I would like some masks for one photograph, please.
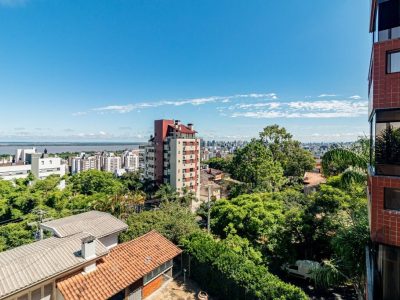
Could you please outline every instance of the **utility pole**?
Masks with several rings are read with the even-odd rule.
[[[43,210],[39,209],[35,209],[32,213],[36,214],[38,218],[38,221],[36,222],[28,223],[29,226],[35,226],[36,224],[37,230],[37,238],[38,240],[42,240],[43,238],[43,230],[40,225],[43,221],[47,221],[52,219],[51,218],[49,219],[44,220],[43,217],[47,212]]]
[[[210,233],[210,216],[211,208],[210,210],[211,206],[211,185],[208,185],[208,194],[207,211],[207,232]]]

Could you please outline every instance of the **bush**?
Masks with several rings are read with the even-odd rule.
[[[190,257],[190,276],[205,289],[223,299],[295,299],[308,299],[305,293],[300,289],[290,284],[284,282],[274,275],[271,274],[266,267],[251,260],[251,258],[244,254],[240,254],[230,248],[225,241],[217,241],[212,236],[202,232],[198,232],[193,234],[183,241],[185,251]]]

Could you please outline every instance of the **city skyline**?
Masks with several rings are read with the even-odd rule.
[[[311,3],[296,2],[288,3],[257,1],[204,1],[195,4],[182,1],[167,4],[159,1],[95,1],[87,1],[78,4],[40,0],[0,0],[0,7],[0,100],[4,107],[0,111],[0,141],[146,141],[151,133],[154,119],[178,119],[192,122],[202,138],[209,140],[247,140],[258,135],[263,127],[275,123],[285,127],[301,142],[320,142],[353,141],[359,136],[368,135],[367,114],[368,109],[367,82],[370,42],[368,32],[368,4],[361,1],[333,3],[326,1]]]

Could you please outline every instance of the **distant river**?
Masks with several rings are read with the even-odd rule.
[[[62,143],[64,142],[56,143],[50,143],[42,142],[44,143],[18,142],[0,142],[0,154],[8,154],[15,155],[16,149],[25,148],[30,148],[35,147],[38,152],[43,152],[45,148],[50,153],[75,152],[108,151],[112,151],[137,149],[141,143]]]

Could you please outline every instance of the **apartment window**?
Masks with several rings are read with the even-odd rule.
[[[400,72],[400,51],[395,51],[397,52],[388,52],[387,55],[387,73],[395,73]]]
[[[384,191],[384,208],[390,210],[395,210],[400,211],[400,189],[392,188],[385,188]]]

